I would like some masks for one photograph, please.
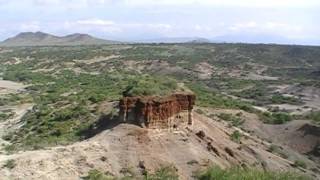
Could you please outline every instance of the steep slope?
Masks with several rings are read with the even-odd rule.
[[[35,46],[64,45],[70,46],[75,45],[85,45],[104,44],[114,44],[118,42],[114,41],[105,40],[97,38],[96,38],[86,34],[80,34],[78,33],[60,37],[45,33],[41,32],[23,32],[25,33],[21,33],[14,37],[8,39],[0,43],[1,46]]]
[[[21,177],[28,179],[77,179],[86,175],[90,169],[97,169],[103,172],[108,172],[116,176],[120,176],[129,171],[137,175],[141,174],[142,163],[144,169],[148,171],[153,171],[163,165],[174,165],[177,169],[181,179],[190,179],[193,172],[214,164],[225,168],[234,165],[238,165],[261,168],[269,170],[291,170],[311,174],[313,173],[307,170],[300,171],[299,169],[292,167],[293,163],[267,151],[268,143],[255,137],[248,136],[242,140],[240,145],[230,139],[230,135],[236,129],[229,127],[223,122],[216,121],[194,112],[194,125],[188,128],[173,130],[158,130],[146,129],[130,124],[121,124],[109,129],[105,130],[88,140],[71,145],[62,147],[57,147],[46,150],[29,151],[11,155],[0,155],[0,164],[4,164],[10,160],[14,159],[15,165],[12,169],[2,168],[0,171],[4,178],[11,178],[15,179]]]

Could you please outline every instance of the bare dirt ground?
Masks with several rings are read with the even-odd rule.
[[[110,129],[104,131],[90,139],[67,146],[61,147],[56,147],[46,150],[42,150],[22,152],[11,155],[0,155],[0,165],[3,165],[8,159],[13,159],[16,165],[13,169],[3,168],[0,169],[3,179],[22,179],[26,180],[37,179],[62,179],[75,180],[86,175],[90,169],[98,169],[104,172],[109,172],[115,175],[120,176],[129,171],[136,174],[140,174],[141,168],[139,164],[143,163],[147,170],[152,171],[163,165],[173,164],[177,169],[181,179],[191,179],[192,172],[209,166],[215,164],[224,167],[229,167],[233,165],[253,166],[273,170],[290,170],[301,171],[291,166],[292,162],[267,151],[268,143],[256,137],[251,137],[243,138],[241,144],[239,144],[230,140],[230,134],[236,129],[230,127],[225,123],[210,119],[200,114],[194,113],[194,123],[191,127],[174,130],[159,130],[143,129],[134,125],[126,124],[121,124]],[[196,135],[199,131],[203,131],[204,136]],[[309,174],[313,174],[311,171],[303,170]]]
[[[18,129],[22,124],[20,121],[23,116],[30,110],[31,110],[34,105],[30,103],[24,103],[26,104],[21,104],[14,106],[0,106],[0,112],[3,111],[9,110],[14,113],[14,116],[4,121],[0,122],[0,137],[4,136],[5,135],[9,132],[13,130]],[[18,93],[23,91],[26,86],[20,83],[12,82],[13,81],[0,80],[0,95],[5,96],[8,94],[13,93]],[[3,153],[2,147],[7,144],[9,143],[1,138],[0,139],[0,153]]]
[[[25,86],[26,88],[26,86],[20,83],[12,82],[13,81],[0,80],[0,95],[12,93],[17,93],[18,91],[22,91]]]
[[[1,107],[0,112],[3,108],[8,109],[10,109],[13,113],[14,111],[14,115],[12,118],[5,120],[7,121],[0,122],[0,137],[1,137],[7,134],[11,131],[15,130],[21,127],[23,124],[20,120],[26,113],[32,109],[34,105],[30,103],[25,103],[27,104],[16,105],[18,106]],[[10,143],[6,141],[1,138],[0,139],[0,153],[4,153],[3,149],[4,145],[6,145]]]
[[[292,113],[293,114],[304,114],[313,110],[316,111],[320,110],[320,89],[315,87],[309,86],[300,86],[297,84],[293,84],[295,85],[287,85],[277,86],[275,92],[280,93],[284,95],[298,97],[305,103],[301,105],[297,105],[283,104],[282,105],[276,104],[270,105],[274,107],[279,107],[279,109],[288,111]]]
[[[214,67],[210,64],[206,62],[202,62],[198,64],[196,64],[195,69],[195,71],[198,73],[198,77],[201,79],[210,79],[214,71]]]
[[[86,64],[89,64],[98,63],[110,60],[111,59],[119,58],[121,56],[115,55],[109,55],[111,56],[103,57],[96,57],[92,59],[86,60],[74,60],[74,62],[78,62],[78,61],[82,62]]]

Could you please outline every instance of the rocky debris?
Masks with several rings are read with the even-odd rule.
[[[203,140],[204,139],[206,135],[205,135],[204,131],[201,130],[197,133],[196,134],[199,138]]]
[[[209,143],[208,141],[207,146],[208,151],[213,151],[216,155],[220,156],[220,154],[217,148],[214,147],[210,141]]]
[[[169,96],[163,97],[150,96],[142,97],[125,97],[121,99],[119,104],[120,108],[120,112],[119,116],[121,121],[126,122],[137,124],[143,127],[163,129],[164,128],[177,128],[181,126],[188,125],[192,125],[192,110],[195,103],[196,98],[194,94],[181,93],[177,93]]]
[[[235,157],[234,153],[230,148],[226,147],[224,148],[226,149],[224,149],[226,153],[232,157]]]
[[[317,145],[316,145],[312,152],[313,155],[319,157],[320,157],[320,143]]]
[[[317,126],[309,124],[307,124],[303,125],[300,129],[299,127],[299,131],[301,131],[305,134],[303,135],[311,135],[315,136],[320,137],[320,126]]]
[[[148,172],[147,167],[146,169],[145,162],[143,161],[139,161],[138,168],[139,166],[142,175],[146,175]]]

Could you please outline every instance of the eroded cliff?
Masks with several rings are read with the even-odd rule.
[[[160,128],[158,129],[167,128],[175,128],[192,124],[192,110],[195,103],[196,98],[194,94],[181,93],[177,93],[169,96],[163,97],[148,96],[146,97],[125,97],[120,100],[120,120],[126,122],[137,124],[143,127],[152,128]]]

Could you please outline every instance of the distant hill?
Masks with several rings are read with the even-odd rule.
[[[197,43],[195,44],[200,43],[209,43],[213,42],[208,39],[204,38],[196,38],[186,43]]]
[[[134,42],[143,43],[210,43],[211,41],[207,39],[203,38],[195,37],[178,37],[174,38],[164,38],[152,39],[138,40]]]
[[[85,45],[106,44],[116,44],[120,42],[107,40],[96,38],[87,34],[80,34],[78,33],[65,36],[57,36],[46,33],[40,32],[24,32],[14,36],[16,37],[9,38],[4,41],[0,43],[0,46],[47,46],[51,45],[62,46]]]

